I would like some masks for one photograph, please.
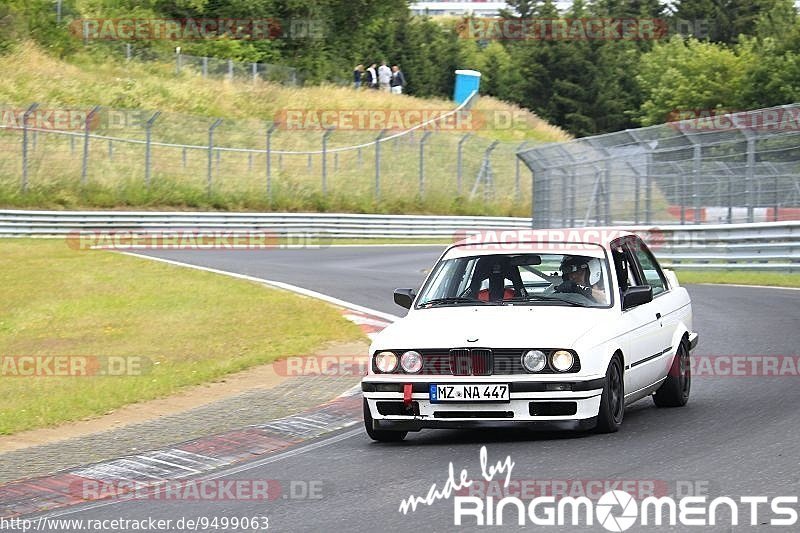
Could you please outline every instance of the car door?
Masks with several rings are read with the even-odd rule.
[[[665,377],[677,347],[672,345],[674,332],[680,320],[681,297],[672,290],[663,272],[653,254],[641,239],[636,237],[629,240],[636,261],[637,271],[641,284],[649,284],[653,291],[653,301],[647,305],[653,312],[658,322],[659,355],[643,364],[642,373],[646,381],[653,383]]]
[[[625,384],[625,396],[629,399],[651,384],[649,363],[657,357],[657,353],[661,350],[661,324],[656,316],[656,312],[651,302],[622,310],[622,319],[625,324],[621,341],[625,356],[624,380]],[[628,286],[643,284],[634,252],[629,239],[623,238],[612,243],[612,252],[620,288],[620,300]]]

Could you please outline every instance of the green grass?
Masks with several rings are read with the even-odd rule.
[[[475,131],[436,131],[426,138],[424,150],[424,193],[419,193],[420,132],[381,144],[381,199],[374,199],[375,151],[373,146],[327,155],[327,194],[322,195],[322,159],[320,155],[272,155],[272,199],[267,199],[264,153],[214,152],[212,194],[207,194],[208,150],[153,146],[150,188],[145,187],[144,144],[137,144],[91,140],[85,185],[81,187],[83,146],[81,137],[71,138],[47,132],[29,133],[28,192],[22,192],[21,131],[0,129],[0,207],[37,208],[118,208],[277,211],[468,214],[473,215],[527,215],[530,211],[529,171],[522,164],[518,194],[515,151],[523,141],[532,144],[566,140],[570,136],[520,107],[482,96],[475,107],[488,120]],[[441,111],[454,109],[454,102],[331,86],[292,88],[269,83],[204,79],[189,69],[175,76],[174,65],[99,58],[97,54],[79,53],[67,61],[53,58],[34,45],[23,43],[11,54],[0,56],[0,70],[15,73],[0,80],[0,108],[20,111],[35,101],[45,110],[88,111],[94,104],[103,106],[92,133],[123,139],[144,139],[143,123],[155,109],[163,112],[152,128],[152,141],[206,146],[209,126],[217,116],[224,120],[215,132],[214,146],[264,150],[267,124],[286,110]],[[276,129],[272,138],[272,150],[296,151],[321,150],[321,129]],[[491,155],[495,195],[470,194],[480,170],[484,152],[494,139],[502,140]],[[341,128],[329,136],[328,149],[349,147],[374,140],[379,131]],[[466,133],[474,134],[463,146],[461,194],[457,193],[457,146]]]
[[[361,338],[360,329],[342,317],[339,311],[317,301],[245,281],[109,252],[71,250],[64,240],[0,239],[0,356],[40,355],[103,356],[142,356],[149,370],[145,375],[118,377],[21,377],[0,376],[0,435],[100,415],[125,404],[166,396],[187,386],[215,380],[227,374],[290,355],[311,353],[328,341],[346,341]]]
[[[201,77],[198,72],[188,68],[180,75],[176,75],[172,63],[126,61],[122,58],[81,52],[66,60],[54,58],[32,43],[22,43],[11,53],[0,57],[0,70],[14,74],[0,78],[0,103],[20,106],[39,101],[43,108],[90,108],[95,105],[122,110],[159,110],[165,112],[154,125],[154,136],[167,131],[177,140],[203,140],[212,117],[224,118],[225,122],[218,132],[219,138],[246,142],[259,122],[270,121],[286,110],[448,110],[456,106],[451,100],[400,95],[328,85],[304,87],[287,87],[267,82],[231,81]],[[558,127],[550,125],[526,109],[488,97],[481,97],[477,108],[488,118],[475,133],[489,138],[515,142],[530,141],[547,142],[567,140],[571,137]],[[115,129],[130,129],[142,134],[142,123],[123,125],[115,122]],[[286,149],[296,149],[309,141],[297,135],[298,145],[287,140]],[[319,149],[319,131],[314,131],[314,149]],[[263,138],[255,139],[258,148],[263,148]],[[367,138],[374,138],[375,132],[362,133]]]
[[[681,284],[696,284],[705,283],[728,284],[755,285],[786,287],[800,287],[800,272],[791,273],[762,271],[758,272],[727,271],[721,270],[710,271],[700,270],[686,270],[680,269],[675,271]]]

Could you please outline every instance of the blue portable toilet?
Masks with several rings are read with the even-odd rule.
[[[479,90],[481,76],[480,72],[473,70],[455,70],[455,76],[454,99],[457,104],[462,104],[474,92]]]

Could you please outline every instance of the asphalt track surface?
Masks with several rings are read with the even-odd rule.
[[[518,429],[479,431],[431,430],[411,434],[403,444],[373,444],[359,425],[262,461],[247,464],[222,475],[229,479],[264,479],[322,481],[322,498],[305,500],[184,502],[144,501],[93,504],[56,512],[61,518],[112,519],[269,516],[271,531],[448,531],[465,529],[453,527],[453,499],[441,500],[405,515],[398,511],[401,501],[410,495],[425,496],[433,482],[441,488],[448,476],[448,462],[452,461],[456,472],[467,468],[470,479],[481,479],[479,450],[486,445],[490,464],[510,456],[515,464],[511,478],[518,480],[618,480],[650,482],[673,489],[691,485],[700,494],[715,496],[800,496],[800,377],[695,377],[688,406],[676,409],[657,409],[648,398],[628,408],[621,432],[609,435],[566,432],[540,432]],[[417,287],[442,249],[435,247],[346,247],[258,251],[176,251],[147,253],[164,258],[295,284],[364,306],[400,315],[403,309],[393,305],[391,292],[394,287]],[[800,342],[800,291],[712,286],[691,286],[696,329],[702,335],[695,355],[797,355]],[[654,530],[764,531],[764,524],[753,527],[634,527],[631,531]],[[574,527],[540,527],[541,531],[573,531]],[[797,530],[797,525],[782,530]]]

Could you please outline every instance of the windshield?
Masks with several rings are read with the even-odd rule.
[[[610,304],[607,263],[605,259],[587,256],[563,254],[496,254],[461,257],[443,260],[437,266],[417,299],[417,308],[456,305],[569,305],[585,307],[606,307]]]

